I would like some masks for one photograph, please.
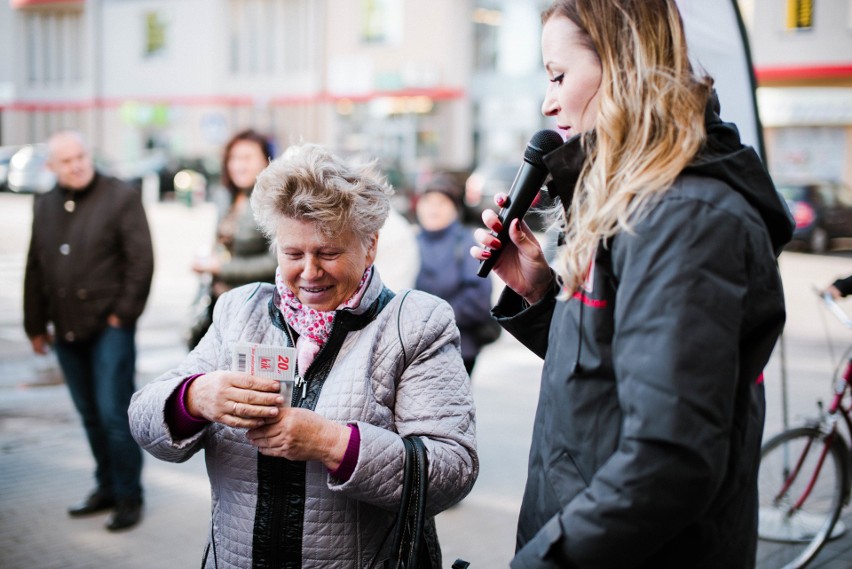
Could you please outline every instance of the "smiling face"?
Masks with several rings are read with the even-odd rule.
[[[542,34],[542,52],[544,64],[550,80],[542,108],[543,115],[557,118],[557,126],[567,138],[590,130],[594,127],[598,109],[598,102],[602,73],[600,61],[596,53],[589,47],[581,30],[567,17],[555,14],[544,23]]]
[[[227,161],[228,173],[233,184],[241,190],[248,190],[254,187],[258,175],[268,164],[268,160],[262,147],[253,140],[239,140],[231,146]]]
[[[277,255],[283,281],[303,305],[321,311],[332,311],[350,298],[357,290],[364,272],[374,262],[378,235],[374,235],[368,247],[352,231],[346,231],[333,240],[320,231],[316,224],[287,217],[283,217],[277,227]]]

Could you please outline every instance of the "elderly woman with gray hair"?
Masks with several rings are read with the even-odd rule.
[[[449,304],[418,290],[396,295],[384,286],[373,264],[379,231],[388,215],[391,190],[370,166],[353,166],[312,143],[291,147],[259,175],[251,207],[278,256],[276,283],[247,285],[223,294],[215,308],[212,328],[181,364],[135,393],[129,413],[134,437],[144,449],[163,461],[182,462],[203,449],[212,491],[212,525],[203,567],[233,568],[262,567],[364,568],[385,558],[383,544],[394,523],[401,492],[404,464],[403,435],[420,435],[428,452],[427,518],[459,502],[471,489],[478,473],[473,406],[469,380],[459,350],[459,334]],[[262,349],[295,349],[295,390],[282,394],[281,381],[231,370],[233,346],[260,345]],[[432,524],[429,551],[431,567],[440,567],[440,551]]]

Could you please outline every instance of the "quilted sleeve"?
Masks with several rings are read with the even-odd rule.
[[[165,419],[165,405],[167,400],[183,381],[185,377],[163,377],[145,386],[133,396],[128,412],[132,435],[141,448],[159,459],[170,462],[183,462],[187,460],[201,448],[201,440],[206,429],[188,439],[174,440]]]
[[[457,503],[469,493],[478,475],[479,468],[475,437],[475,413],[469,377],[464,367],[459,349],[459,335],[450,305],[426,293],[413,293],[404,301],[399,320],[399,334],[405,346],[399,345],[400,376],[389,380],[396,386],[393,409],[393,421],[397,432],[364,422],[358,422],[361,438],[358,464],[349,480],[344,483],[330,485],[333,490],[346,492],[350,497],[392,510],[399,506],[405,451],[400,436],[417,435],[423,438],[428,453],[429,469],[429,483],[427,497],[427,515],[433,515]],[[396,327],[397,323],[394,316],[391,326]]]
[[[182,462],[188,459],[201,448],[203,439],[210,427],[187,439],[177,440],[173,438],[165,419],[165,409],[166,401],[185,379],[192,375],[227,368],[227,353],[223,327],[234,319],[234,314],[242,303],[244,294],[237,292],[223,294],[215,306],[212,326],[196,348],[186,356],[176,368],[170,370],[146,385],[134,394],[128,411],[132,435],[140,446],[158,459],[171,462]]]

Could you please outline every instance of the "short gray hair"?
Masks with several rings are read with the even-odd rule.
[[[383,227],[389,213],[392,190],[373,162],[362,164],[343,160],[318,144],[305,143],[289,147],[283,155],[271,162],[259,175],[251,197],[251,204],[257,224],[274,246],[277,228],[283,217],[314,223],[324,235],[333,238],[349,229],[365,244]]]

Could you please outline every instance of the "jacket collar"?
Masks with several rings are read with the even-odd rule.
[[[578,134],[569,139],[559,147],[544,156],[543,160],[551,175],[552,179],[547,185],[549,194],[559,197],[566,212],[573,198],[575,187],[586,158],[583,141],[583,134]]]

